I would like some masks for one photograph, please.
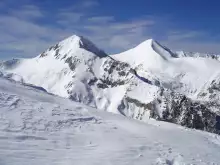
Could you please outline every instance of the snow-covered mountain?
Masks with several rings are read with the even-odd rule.
[[[121,116],[103,112],[76,102],[49,94],[48,93],[33,86],[26,86],[11,80],[11,78],[3,78],[1,75],[0,80],[0,165],[61,165],[70,165],[74,164],[81,165],[111,165],[109,164],[131,165],[135,164],[142,165],[181,165],[196,164],[203,165],[220,164],[219,154],[220,150],[220,137],[214,134],[188,129],[172,124],[150,120],[146,123],[142,123],[138,121]]]
[[[216,118],[219,114],[220,78],[220,63],[217,58],[183,55],[173,52],[152,39],[146,41],[134,48],[122,53],[109,56],[101,50],[96,47],[93,43],[83,37],[76,36],[74,35],[50,48],[35,58],[14,60],[3,62],[1,65],[2,74],[7,75],[17,81],[42,87],[48,92],[80,102],[93,107],[107,111],[112,112],[140,120],[147,121],[151,118],[167,121],[183,125],[189,127],[219,133],[216,127]]]
[[[209,53],[211,54],[204,53],[194,52],[190,52],[179,51],[175,52],[176,56],[179,57],[200,57],[213,59],[220,60],[220,54],[215,54],[211,53],[213,54]]]

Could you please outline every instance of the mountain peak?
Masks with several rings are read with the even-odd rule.
[[[132,49],[139,49],[146,50],[153,49],[155,51],[154,49],[160,47],[160,48],[164,48],[165,47],[158,43],[156,40],[155,40],[151,38],[152,39],[148,39],[144,41],[139,44],[134,48]]]
[[[135,47],[147,47],[145,48],[150,47],[151,47],[153,43],[157,42],[152,39],[148,39],[142,42],[138,45]]]
[[[157,41],[151,38],[149,39],[148,39],[142,42],[138,45],[135,47],[140,47],[151,48],[156,46],[159,47],[163,47],[164,49],[164,46],[163,46]]]
[[[170,57],[176,57],[176,54],[174,53],[168,48],[164,46],[157,41],[151,38],[151,39],[146,40],[138,45],[138,46],[134,48],[136,49],[149,50],[149,49],[152,50],[158,54],[165,59],[169,58]]]
[[[73,36],[71,36],[66,39],[62,41],[61,42],[62,45],[67,45],[67,43],[70,47],[75,48],[80,48],[88,51],[91,52],[100,57],[104,57],[108,55],[102,50],[98,48],[95,44],[85,37],[83,36],[71,35]]]
[[[80,36],[80,43],[79,41],[80,45],[80,48],[82,48],[95,54],[100,57],[106,57],[107,55],[104,51],[100,49],[92,42],[88,39],[82,36]]]
[[[117,60],[125,62],[129,64],[133,67],[141,66],[146,69],[150,69],[154,68],[155,69],[162,68],[165,66],[167,66],[167,61],[171,58],[175,57],[175,54],[173,53],[167,48],[163,46],[153,39],[149,39],[147,40],[146,40],[135,47],[134,48],[127,51],[119,54],[113,55],[113,58],[117,59]]]
[[[69,37],[58,43],[53,46],[50,47],[47,51],[43,52],[40,56],[40,58],[50,55],[50,56],[53,55],[57,58],[59,59],[60,58],[65,59],[65,57],[69,57],[76,53],[78,54],[82,54],[83,51],[87,51],[89,52],[84,54],[88,54],[91,53],[101,58],[104,57],[108,56],[107,55],[104,51],[100,49],[93,43],[88,39],[82,36],[73,35]],[[80,53],[78,52],[82,52]]]

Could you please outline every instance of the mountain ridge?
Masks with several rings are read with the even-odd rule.
[[[49,92],[72,100],[77,101],[96,108],[134,118],[140,120],[146,121],[150,118],[171,122],[189,127],[219,133],[215,128],[215,118],[219,113],[218,106],[219,108],[220,88],[219,82],[220,78],[220,62],[214,59],[195,57],[178,57],[178,55],[152,39],[148,40],[129,50],[115,55],[108,55],[95,46],[92,42],[84,38],[74,35],[51,47],[40,55],[32,59],[26,59],[15,61],[8,61],[1,64],[1,69],[5,72],[21,76],[24,83],[32,84],[42,87]],[[12,79],[19,76],[11,76]],[[10,65],[12,67],[5,67]]]

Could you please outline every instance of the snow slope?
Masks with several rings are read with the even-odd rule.
[[[177,91],[190,97],[194,99],[198,99],[198,95],[205,83],[209,80],[213,81],[213,76],[220,72],[220,62],[216,60],[207,58],[193,57],[189,57],[177,58],[175,54],[170,51],[166,48],[166,49],[159,44],[155,40],[149,39],[151,40],[147,40],[136,47],[132,49],[122,53],[114,55],[111,57],[117,60],[125,62],[131,65],[132,68],[138,68],[140,72],[148,72],[152,75],[159,79],[162,84],[167,88]]]
[[[35,58],[29,59],[22,59],[6,61],[1,66],[1,71],[13,74],[13,77],[20,76],[22,77],[22,81],[29,84],[33,84],[37,86],[41,86],[49,92],[62,97],[69,98],[75,101],[82,102],[93,107],[97,107],[101,109],[105,108],[110,110],[114,109],[117,114],[117,108],[115,102],[117,100],[119,101],[123,98],[126,91],[126,87],[117,87],[117,85],[105,83],[110,79],[114,79],[116,81],[124,81],[123,78],[128,76],[126,75],[120,76],[120,67],[116,72],[111,64],[120,65],[106,55],[106,54],[85,38],[74,35],[60,42]],[[93,85],[95,83],[99,85],[104,82],[106,86],[110,85],[116,87],[109,90],[97,87]],[[121,92],[118,97],[112,96],[115,90],[120,90]],[[109,72],[113,72],[111,76],[109,76]],[[130,70],[127,66],[127,72]]]
[[[216,116],[220,114],[220,61],[210,58],[195,56],[182,56],[175,53],[151,39],[147,40],[131,50],[118,54],[109,56],[98,48],[91,42],[84,38],[74,35],[56,44],[35,58],[29,59],[17,59],[7,61],[0,64],[0,70],[6,75],[12,79],[28,84],[32,84],[42,88],[51,93],[62,97],[69,98],[74,101],[80,102],[95,108],[100,109],[147,122],[149,118],[153,118],[178,124],[191,128],[194,128],[211,132],[220,133],[215,127],[216,121]]]
[[[178,57],[197,57],[208,58],[218,60],[220,60],[220,54],[211,54],[203,53],[195,52],[191,52],[177,51],[176,53],[175,51],[175,56]]]
[[[82,37],[79,37],[74,35],[61,42],[50,48],[39,56],[35,58],[31,59],[26,59],[14,60],[6,62],[3,69],[8,71],[17,75],[21,75],[26,83],[31,83],[43,87],[52,93],[64,97],[69,97],[68,91],[71,85],[69,84],[72,80],[74,76],[77,76],[77,82],[76,89],[82,88],[80,81],[81,72],[86,72],[93,63],[95,63],[98,58],[105,56],[104,52],[100,51],[91,43],[87,40]],[[88,72],[84,74],[89,74]]]
[[[143,165],[181,165],[194,164],[207,165],[220,164],[219,156],[220,148],[220,137],[216,135],[184,128],[176,125],[150,120],[145,124],[135,120],[97,110],[69,100],[48,94],[31,87],[24,86],[19,83],[0,77],[0,164],[5,165],[37,165],[41,164],[54,165],[68,165],[72,164],[83,165],[92,164],[109,165],[113,164],[128,165],[136,164]]]

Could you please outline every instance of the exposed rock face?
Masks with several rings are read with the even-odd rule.
[[[0,63],[0,68],[5,69],[5,70],[15,68],[18,64],[19,66],[20,60],[18,59],[11,59],[13,60],[4,61]]]
[[[199,57],[212,59],[216,60],[220,60],[220,55],[218,54],[209,54],[194,52],[189,52],[177,51],[179,52],[175,52],[176,57]]]
[[[126,63],[120,62],[113,59],[109,57],[105,60],[102,66],[103,71],[104,73],[100,79],[99,83],[97,85],[101,87],[102,88],[111,88],[127,84],[129,80],[129,78],[128,77],[130,73],[129,72],[130,66]]]
[[[178,124],[185,126],[189,128],[193,128],[201,130],[209,131],[210,132],[219,133],[219,132],[216,128],[215,123],[216,125],[216,118],[217,114],[211,111],[209,104],[211,103],[203,103],[194,101],[190,99],[185,96],[172,95],[173,99],[167,100],[167,106],[161,118],[158,119]]]
[[[160,94],[153,101],[146,103],[141,101],[137,99],[126,96],[118,107],[118,109],[123,115],[128,116],[126,110],[131,108],[132,106],[136,107],[137,114],[132,114],[131,116],[136,119],[140,120],[144,120],[146,113],[149,114],[149,118],[154,118],[154,119],[173,123],[181,125],[190,128],[202,130],[214,133],[220,134],[220,130],[218,127],[217,119],[216,119],[219,115],[219,113],[213,112],[213,108],[220,107],[212,102],[204,102],[194,101],[182,94],[173,92],[169,90],[165,90],[161,87]],[[161,105],[159,109],[157,108]],[[160,112],[162,108],[162,113]]]

